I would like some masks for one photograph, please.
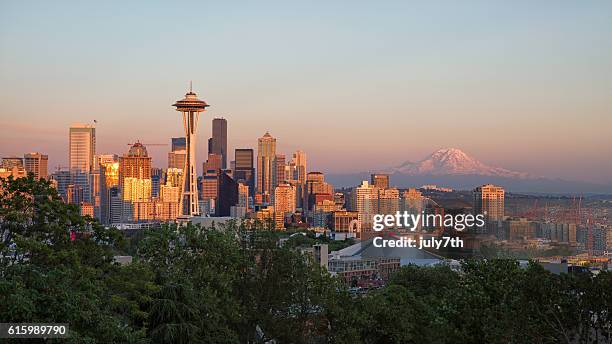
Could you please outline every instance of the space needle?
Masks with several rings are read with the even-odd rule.
[[[196,134],[200,112],[204,112],[209,105],[205,101],[198,99],[196,94],[192,91],[192,87],[190,83],[190,89],[183,99],[177,101],[173,105],[182,115],[185,133],[186,145],[186,150],[185,167],[183,172],[179,206],[179,216],[187,217],[200,216],[198,197],[197,177],[195,161],[196,151]]]

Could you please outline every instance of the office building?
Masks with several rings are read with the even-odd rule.
[[[185,137],[174,137],[176,138],[171,138],[171,150],[172,152],[179,151],[185,151],[186,149],[186,141]]]
[[[313,209],[313,207],[317,202],[316,194],[322,195],[326,195],[326,199],[333,199],[334,192],[333,190],[333,186],[325,181],[324,175],[323,173],[314,171],[315,172],[309,172],[306,177],[306,185],[305,183],[303,206],[304,210],[309,211]]]
[[[354,188],[351,192],[351,211],[356,211],[358,214],[358,219],[361,225],[362,231],[371,231],[373,223],[373,216],[379,213],[378,204],[379,206],[379,188],[376,187],[370,184],[366,181],[363,181],[361,185]]]
[[[257,192],[261,194],[266,194],[271,195],[274,191],[274,177],[276,166],[275,160],[276,156],[276,139],[271,136],[267,131],[264,136],[258,139],[257,166],[256,170],[257,176]]]
[[[486,228],[489,233],[495,233],[500,224],[500,222],[504,217],[504,199],[505,193],[503,187],[488,184],[477,187],[473,192],[474,198],[474,210],[475,214],[484,214],[487,223]]]
[[[274,182],[274,186],[278,186],[278,185],[286,183],[288,179],[285,174],[285,169],[286,165],[285,164],[286,160],[284,154],[276,154],[275,159],[275,163]]]
[[[100,220],[102,224],[111,224],[111,201],[113,193],[119,193],[118,189],[119,185],[119,164],[118,157],[116,161],[100,161],[99,165],[100,185]],[[116,189],[116,192],[112,189]]]
[[[380,189],[384,189],[389,188],[389,175],[387,174],[371,174],[371,185]]]
[[[7,170],[11,170],[15,167],[19,169],[24,168],[24,166],[23,159],[19,157],[13,156],[11,157],[3,157],[1,167]]]
[[[75,124],[69,128],[69,167],[70,171],[77,171],[86,173],[90,173],[94,167],[94,157],[96,153],[96,144],[95,127],[91,125]]]
[[[139,202],[150,201],[152,197],[151,159],[148,154],[145,146],[138,142],[129,149],[129,152],[119,159],[119,184],[124,205],[124,212],[123,217],[124,221],[139,221],[139,214],[133,213],[135,202]]]
[[[484,214],[486,211],[486,218],[493,220],[501,220],[504,216],[504,196],[505,192],[503,188],[491,184],[488,184],[478,187],[474,191],[474,209],[477,214]]]
[[[275,227],[278,229],[284,228],[284,220],[286,215],[294,213],[296,208],[295,196],[295,187],[288,184],[279,184],[275,189],[274,195]]]
[[[292,179],[297,181],[301,184],[305,184],[306,180],[307,166],[307,160],[306,155],[302,150],[298,150],[293,154],[292,165],[296,167],[294,168],[293,173]]]
[[[160,187],[164,184],[165,176],[164,169],[152,167],[151,169],[152,191],[152,197],[157,199],[160,195]]]
[[[216,204],[216,216],[230,216],[231,212],[231,207],[236,206],[239,202],[239,184],[235,181],[231,177],[227,172],[221,171],[218,177],[218,196]]]
[[[414,188],[410,188],[402,193],[400,201],[400,212],[406,212],[409,214],[415,215],[421,214],[424,208],[424,198],[421,192]],[[421,230],[421,222],[418,222],[416,226],[415,230]]]
[[[218,154],[213,153],[209,153],[207,161],[203,163],[203,173],[209,172],[219,173],[219,171],[223,168],[222,165],[222,156]]]
[[[48,156],[40,153],[34,152],[36,153],[28,153],[24,155],[24,167],[27,172],[33,174],[35,179],[47,179],[48,175]]]
[[[219,155],[221,158],[221,169],[227,169],[227,120],[223,118],[215,118],[212,122],[212,135],[209,153],[213,153]]]
[[[249,195],[254,195],[255,191],[255,171],[253,163],[254,157],[253,149],[235,149],[234,172],[234,179],[237,181],[243,181],[249,188]]]
[[[380,189],[379,187],[379,195],[378,199],[379,203],[378,208],[379,214],[387,214],[394,215],[400,210],[400,205],[399,190],[395,188],[388,188]]]

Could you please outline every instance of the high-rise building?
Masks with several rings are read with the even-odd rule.
[[[274,190],[274,178],[276,167],[275,159],[276,155],[276,139],[271,136],[267,131],[264,136],[258,139],[257,168],[257,193],[273,195]]]
[[[372,228],[374,215],[379,213],[378,205],[379,189],[365,181],[363,181],[361,185],[354,188],[351,192],[351,208],[350,210],[358,212],[358,220],[361,225],[362,231],[370,231]]]
[[[490,184],[486,184],[478,187],[474,191],[474,211],[478,214],[484,214],[486,211],[486,218],[493,220],[502,220],[504,216],[504,197],[505,193],[504,188]]]
[[[254,155],[253,153],[253,149],[235,149],[235,170],[249,169],[249,170],[254,168],[253,163],[254,158],[253,160]]]
[[[234,176],[235,181],[243,181],[249,188],[249,195],[254,195],[255,191],[255,171],[253,163],[254,157],[253,149],[235,149]]]
[[[94,203],[93,189],[92,173],[95,168],[96,141],[95,132],[95,128],[93,125],[75,124],[69,128],[69,170],[71,174],[71,183],[78,187],[77,189],[82,190],[83,196],[82,202]]]
[[[151,179],[151,157],[149,157],[145,146],[138,142],[129,149],[128,153],[121,157],[119,161],[120,165],[119,174],[120,179],[119,180],[120,186],[123,182],[123,178],[147,179]]]
[[[116,189],[116,193],[118,194],[119,179],[119,164],[118,159],[114,161],[100,160],[99,166],[100,182],[100,220],[102,224],[110,224],[112,220],[111,212],[112,206],[111,208],[112,193],[114,192],[113,188]]]
[[[248,210],[250,206],[249,203],[249,186],[241,182],[238,182],[238,201],[237,205],[238,207],[242,207]]]
[[[213,153],[209,153],[207,161],[203,163],[203,171],[205,174],[209,171],[217,173],[222,169],[222,156],[218,154]]]
[[[101,165],[110,163],[114,163],[119,161],[119,156],[115,154],[101,154],[94,156],[94,169],[99,169]]]
[[[114,186],[109,189],[109,214],[108,220],[110,224],[118,223],[122,223],[123,209],[123,201],[121,198],[121,194],[118,186]]]
[[[403,192],[400,201],[400,211],[403,212],[405,211],[409,214],[415,215],[421,214],[424,208],[424,198],[421,192],[414,188],[410,188]],[[421,228],[421,222],[418,222],[415,229],[420,230]]]
[[[181,170],[185,169],[186,153],[186,141],[184,137],[179,137],[177,138],[171,138],[171,152],[168,153],[168,168],[176,168]]]
[[[384,189],[389,188],[389,175],[387,174],[371,174],[371,185],[372,185],[379,188],[380,189]]]
[[[186,150],[177,150],[168,153],[168,165],[167,163],[168,168],[185,169],[186,154]]]
[[[181,201],[179,205],[179,212],[181,216],[200,216],[199,205],[199,197],[197,181],[196,162],[196,134],[198,123],[200,113],[205,111],[209,105],[205,102],[197,98],[197,95],[190,89],[183,99],[178,101],[174,105],[176,110],[182,113],[184,128],[185,132],[186,154],[185,170],[183,172],[183,185],[181,191]]]
[[[307,166],[307,160],[306,155],[302,150],[297,150],[293,155],[292,163],[295,167],[294,174],[292,177],[293,180],[297,180],[300,184],[304,184],[306,180]]]
[[[80,205],[83,201],[83,189],[80,185],[70,184],[67,189],[67,203],[70,204],[75,204]]]
[[[496,228],[495,228],[499,221],[503,220],[504,216],[504,202],[505,192],[502,187],[490,184],[486,184],[476,188],[473,192],[474,198],[474,210],[475,214],[484,214],[487,224],[487,230],[490,234],[496,232]]]
[[[11,157],[3,157],[1,167],[7,170],[11,170],[15,167],[19,169],[24,168],[24,163],[22,158],[13,156]]]
[[[57,170],[51,174],[51,179],[55,182],[58,193],[62,198],[67,203],[67,193],[68,187],[71,183],[71,175],[70,171],[66,170]]]
[[[120,158],[119,163],[119,183],[123,201],[124,201],[124,213],[123,218],[127,221],[135,220],[133,210],[133,203],[137,202],[150,201],[152,197],[151,159],[148,154],[145,146],[138,142],[130,148],[127,154]]]
[[[48,175],[48,156],[40,153],[28,153],[24,155],[24,165],[25,169],[28,173],[32,173],[36,179],[47,179]]]
[[[177,187],[181,186],[182,176],[182,169],[174,168],[170,168],[166,170],[166,176],[165,180],[167,185],[177,186]]]
[[[289,213],[294,213],[296,207],[295,196],[295,187],[288,184],[281,184],[275,187],[274,198],[275,223],[277,229],[284,228],[284,220],[285,216]]]
[[[164,182],[165,178],[165,174],[163,169],[159,168],[152,167],[151,169],[152,189],[152,197],[157,199],[160,195],[160,189]]]
[[[324,198],[319,197],[320,200],[325,199],[329,199],[333,200],[334,191],[333,190],[333,186],[330,184],[325,182],[324,173],[313,171],[315,172],[309,172],[306,177],[306,184],[304,188],[304,192],[303,208],[306,210],[312,210],[314,206],[318,200],[316,195],[326,195],[322,197]]]
[[[201,181],[200,200],[208,201],[212,200],[216,201],[218,197],[219,192],[218,187],[219,182],[218,178],[219,176],[220,170],[207,170],[202,177]]]
[[[94,157],[96,153],[95,146],[96,146],[95,127],[91,125],[75,124],[69,128],[69,167],[70,171],[77,171],[86,173],[90,173],[94,168]]]
[[[186,141],[185,137],[174,137],[176,138],[171,138],[171,151],[173,152],[178,151],[182,151],[186,150]]]
[[[0,167],[0,178],[7,178],[11,176],[15,179],[19,178],[23,178],[27,176],[27,171],[23,168],[14,167],[10,169],[2,167]]]
[[[285,161],[285,155],[283,154],[276,154],[275,159],[275,163],[274,182],[274,186],[279,186],[277,185],[283,184],[287,182],[287,179],[285,173],[285,166],[286,168]]]
[[[399,193],[398,189],[394,188],[388,188],[380,189],[379,187],[379,195],[378,199],[379,201],[378,210],[379,214],[388,214],[395,215],[398,210],[399,212],[400,204]]]
[[[216,204],[216,216],[231,216],[231,207],[236,206],[239,202],[239,184],[235,181],[231,177],[227,172],[221,171],[218,177],[218,196]]]
[[[348,237],[360,237],[361,227],[359,220],[358,212],[342,210],[332,212],[332,228],[336,236],[341,237],[338,233],[348,233]]]
[[[216,154],[221,156],[221,169],[227,169],[227,120],[223,118],[215,118],[212,122],[212,132],[211,151],[208,152]]]

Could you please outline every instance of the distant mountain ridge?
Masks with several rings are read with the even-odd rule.
[[[508,191],[513,192],[542,193],[564,193],[579,194],[583,193],[612,194],[612,185],[607,185],[578,181],[569,181],[556,178],[547,178],[493,166],[481,162],[456,148],[443,148],[434,152],[422,160],[415,162],[408,161],[398,166],[380,170],[371,170],[374,172],[387,173],[391,175],[390,184],[401,188],[410,187],[418,187],[425,184],[435,184],[460,190],[468,190],[483,184],[490,183],[502,186]],[[357,185],[363,180],[369,180],[369,172],[330,174],[325,178],[336,187],[352,187]]]
[[[390,174],[399,173],[409,175],[431,175],[435,176],[446,175],[473,175],[494,176],[510,178],[529,178],[533,177],[526,173],[513,171],[503,168],[490,166],[468,155],[460,149],[454,148],[445,148],[436,151],[424,159],[415,163],[408,161],[399,166],[387,170],[386,172]]]

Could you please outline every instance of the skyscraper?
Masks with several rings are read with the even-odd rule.
[[[187,150],[186,149],[186,141],[185,137],[174,137],[176,138],[171,138],[171,151]]]
[[[275,159],[274,183],[274,186],[278,186],[278,185],[286,183],[285,166],[286,168],[285,161],[285,155],[283,154],[276,154]]]
[[[253,195],[255,191],[255,185],[254,181],[255,177],[255,171],[253,163],[254,157],[253,149],[235,149],[235,163],[234,176],[236,181],[243,181],[249,188],[249,195]]]
[[[369,231],[372,229],[373,221],[373,216],[378,213],[378,205],[379,189],[365,181],[363,181],[361,185],[353,189],[351,193],[351,210],[358,212],[358,217],[362,230]]]
[[[504,202],[505,192],[502,187],[490,184],[486,184],[476,188],[473,192],[474,198],[474,211],[476,215],[484,213],[487,224],[487,230],[490,234],[495,232],[498,221],[503,220],[504,214]]]
[[[389,188],[389,175],[387,174],[371,174],[371,183],[372,185],[381,189],[385,189]]]
[[[398,210],[399,212],[400,202],[399,193],[398,189],[394,188],[385,188],[383,189],[379,188],[379,203],[378,208],[379,206],[378,214],[388,214],[395,215]]]
[[[486,211],[486,218],[493,220],[501,220],[504,216],[504,202],[505,192],[502,187],[489,184],[488,184],[477,187],[474,191],[474,211],[478,214],[484,214]]]
[[[159,168],[152,167],[151,169],[152,189],[152,197],[157,199],[160,195],[160,189],[163,184],[165,174],[163,169]]]
[[[303,208],[306,210],[312,210],[317,201],[327,198],[333,200],[334,191],[333,193],[333,186],[325,181],[324,174],[320,172],[313,171],[308,173],[306,177],[306,184],[304,187],[304,193]]]
[[[138,142],[130,148],[127,154],[120,158],[119,165],[119,182],[124,204],[124,214],[123,216],[125,220],[132,220],[133,202],[150,201],[152,196],[151,161],[151,157],[149,157],[145,146]]]
[[[10,157],[3,157],[1,167],[8,170],[12,170],[15,167],[19,169],[24,167],[24,163],[22,158],[14,156]]]
[[[295,187],[288,184],[283,183],[275,187],[274,198],[275,226],[277,229],[284,228],[284,219],[286,214],[295,212],[296,205],[295,198],[296,196],[295,191]]]
[[[168,153],[168,168],[177,168],[183,170],[185,169],[186,153],[186,140],[183,136],[178,138],[171,138],[171,152]]]
[[[209,105],[205,102],[197,98],[197,95],[190,89],[183,99],[178,101],[174,105],[176,110],[182,113],[186,142],[186,167],[183,173],[183,186],[181,192],[181,201],[179,206],[179,210],[180,215],[191,216],[200,216],[198,197],[199,199],[198,191],[196,167],[196,134],[200,112],[204,112]]]
[[[276,139],[271,136],[267,131],[264,136],[258,139],[257,168],[257,193],[272,195],[274,190],[274,177],[276,166],[275,160],[276,154]]]
[[[424,206],[424,198],[421,192],[414,188],[410,188],[403,192],[401,196],[400,203],[400,211],[404,212],[404,211],[415,216],[422,213]],[[421,222],[416,223],[416,229],[419,230],[421,229]]]
[[[94,164],[95,148],[96,142],[95,131],[95,127],[91,125],[75,124],[69,128],[69,167],[70,171],[77,171],[86,173],[90,173],[92,171]]]
[[[112,195],[116,193],[116,197],[119,197],[119,164],[118,159],[112,161],[104,160],[105,161],[100,160],[99,164],[100,174],[100,219],[103,225],[112,223],[112,213],[113,208],[111,207]],[[120,214],[115,214],[117,218],[120,218]]]
[[[232,206],[236,206],[239,202],[239,184],[224,171],[221,171],[218,177],[218,197],[216,203],[216,216],[230,216]]]
[[[294,175],[291,179],[297,180],[300,184],[304,184],[306,180],[307,166],[307,160],[306,155],[302,150],[297,150],[293,155],[292,163],[295,167]]]
[[[210,153],[209,152],[207,161],[203,163],[203,170],[205,174],[209,171],[217,173],[222,169],[222,156],[214,153]]]
[[[24,155],[24,164],[25,170],[29,173],[33,173],[36,179],[42,179],[40,178],[46,179],[48,176],[48,156],[40,153],[28,153]]]
[[[212,124],[212,133],[211,150],[213,150],[208,152],[217,154],[221,156],[221,168],[226,170],[227,166],[227,120],[223,118],[214,118]]]
[[[95,129],[94,125],[74,124],[69,129],[69,169],[71,176],[71,183],[79,188],[74,188],[82,191],[82,201],[91,203],[93,200],[92,189],[93,183],[91,175],[94,169],[95,161],[96,144]]]
[[[201,182],[200,199],[206,201],[217,200],[219,196],[219,176],[221,172],[221,156],[213,153],[209,153],[207,161],[203,163],[203,169],[204,173]]]

